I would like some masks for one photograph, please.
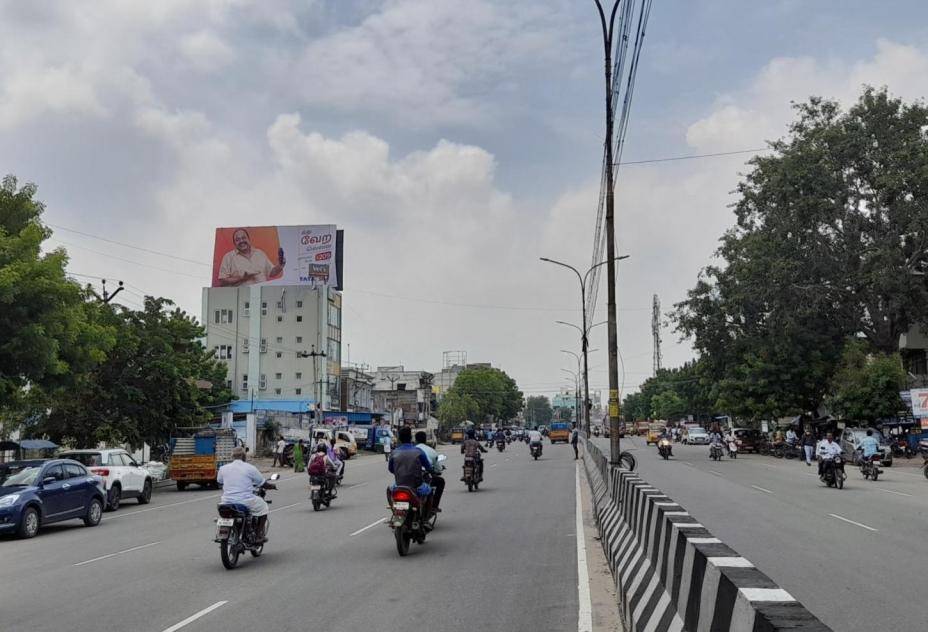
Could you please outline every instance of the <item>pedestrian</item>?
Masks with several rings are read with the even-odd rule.
[[[272,467],[278,466],[283,468],[284,462],[283,457],[285,446],[286,448],[286,442],[282,436],[279,436],[276,445],[274,453],[274,460],[272,464]]]
[[[572,427],[571,439],[570,439],[575,455],[575,460],[579,459],[578,458],[578,453],[579,433],[577,429],[576,424],[573,424]]]
[[[809,429],[806,429],[802,438],[802,445],[807,466],[811,466],[813,454],[815,450],[816,442],[814,437]]]
[[[389,461],[391,450],[392,452],[392,437],[390,429],[386,429],[382,438],[383,451],[385,456],[385,460]]]

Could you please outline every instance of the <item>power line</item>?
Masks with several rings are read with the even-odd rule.
[[[740,154],[772,151],[772,148],[756,148],[752,149],[748,149],[702,154],[694,154],[659,158],[631,161],[623,161],[615,163],[617,165],[630,165],[647,164],[687,160],[727,156]]]
[[[96,254],[135,265],[152,269],[163,272],[196,279],[202,279],[202,276],[189,274],[140,262],[134,260],[128,259],[104,252],[69,243],[53,237],[52,239],[65,246],[87,251]]]
[[[148,253],[171,258],[198,265],[211,266],[211,264],[201,261],[190,259],[167,253],[107,238],[54,224],[49,223],[47,225],[57,229],[95,239],[105,242]]]

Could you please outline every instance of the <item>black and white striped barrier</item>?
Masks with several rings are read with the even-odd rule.
[[[627,628],[633,632],[720,632],[827,631],[831,630],[813,616],[805,607],[747,560],[715,537],[681,506],[633,472],[609,466],[598,447],[587,441],[585,465],[591,488],[601,540],[616,583],[621,613]]]

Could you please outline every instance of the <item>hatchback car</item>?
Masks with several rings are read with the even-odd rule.
[[[733,431],[736,438],[740,442],[739,449],[742,452],[752,452],[756,453],[758,450],[758,434],[756,430],[749,428],[735,428]]]
[[[709,445],[709,434],[704,428],[698,427],[689,427],[686,431],[684,442],[689,445]]]
[[[91,450],[70,450],[59,453],[57,458],[68,458],[79,462],[90,469],[91,473],[98,475],[104,480],[104,490],[106,494],[106,507],[109,511],[118,509],[123,498],[136,498],[139,504],[146,504],[150,501],[153,485],[151,473],[138,465],[132,457],[123,449],[109,449]]]
[[[105,500],[99,479],[94,476],[79,462],[64,459],[14,461],[0,465],[0,533],[15,533],[24,538],[34,537],[42,525],[73,519],[83,519],[85,526],[97,526],[101,519]]]
[[[853,463],[857,464],[857,450],[862,439],[866,436],[867,428],[845,428],[840,436],[839,443],[844,455],[845,459]],[[874,437],[879,442],[882,457],[881,464],[884,467],[891,467],[893,462],[892,448],[879,430],[871,428]]]

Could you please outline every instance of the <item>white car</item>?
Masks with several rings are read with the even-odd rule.
[[[88,449],[84,450],[71,450],[62,452],[55,458],[66,458],[75,460],[83,464],[94,474],[102,478],[107,502],[107,510],[114,511],[118,508],[123,498],[136,498],[139,504],[147,504],[151,498],[153,484],[151,473],[140,465],[123,449],[103,449],[97,450]]]

